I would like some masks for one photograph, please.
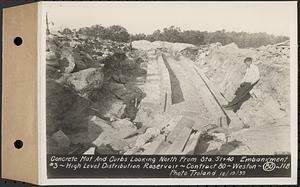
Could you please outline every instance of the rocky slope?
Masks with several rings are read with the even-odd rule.
[[[193,60],[200,69],[204,70],[206,75],[214,84],[226,99],[230,102],[234,97],[235,91],[239,86],[242,79],[246,71],[246,67],[243,61],[246,57],[252,57],[254,63],[258,66],[260,73],[260,79],[251,92],[251,96],[241,107],[236,113],[244,123],[250,128],[246,131],[236,136],[237,139],[246,139],[250,145],[253,145],[254,152],[268,153],[275,149],[282,151],[289,151],[289,146],[288,137],[289,133],[290,99],[290,87],[289,74],[290,70],[289,49],[289,41],[278,44],[265,46],[259,48],[245,49],[239,49],[235,43],[224,46],[217,45],[217,47],[209,46],[202,46],[197,48],[185,49],[179,53]],[[267,142],[270,143],[270,150],[266,150],[260,145]],[[269,136],[267,132],[274,132]],[[259,135],[259,132],[263,133],[263,136]]]
[[[46,101],[47,105],[47,147],[48,153],[82,153],[91,147],[94,147],[96,152],[101,154],[110,153],[121,153],[127,151],[134,139],[123,140],[123,136],[136,130],[137,126],[132,122],[135,118],[137,111],[137,104],[143,99],[144,95],[143,91],[138,87],[139,82],[143,81],[146,73],[146,67],[147,55],[137,50],[131,50],[128,43],[123,43],[107,40],[78,38],[70,35],[54,35],[47,35],[46,67],[47,85]]]

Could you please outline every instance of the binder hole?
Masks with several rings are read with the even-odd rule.
[[[20,37],[15,37],[14,39],[14,43],[16,46],[20,46],[23,42],[22,38]]]
[[[14,143],[15,148],[20,149],[23,147],[23,142],[20,140],[16,140]]]

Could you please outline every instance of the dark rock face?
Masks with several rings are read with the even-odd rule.
[[[76,93],[72,88],[66,87],[60,84],[53,80],[47,80],[46,93],[46,97],[47,113],[46,118],[47,130],[47,141],[49,140],[50,145],[46,148],[50,152],[61,152],[65,153],[70,151],[70,144],[74,143],[69,135],[74,134],[81,132],[88,132],[88,126],[89,116],[91,112],[89,108],[91,103],[86,99],[79,96]],[[53,137],[64,137],[59,139],[63,139],[66,143],[68,138],[70,142],[67,146],[60,146],[62,142],[53,141]],[[64,136],[54,136],[59,132]],[[83,143],[79,141],[78,144]],[[82,140],[86,138],[85,136]]]
[[[46,87],[46,98],[47,114],[46,119],[47,117],[47,134],[51,134],[53,133],[63,126],[64,114],[72,108],[73,104],[77,97],[72,91],[72,90],[61,85],[55,81],[53,80],[47,80]]]

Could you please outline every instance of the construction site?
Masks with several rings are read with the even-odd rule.
[[[71,34],[47,33],[46,62],[47,66],[46,73],[47,80],[46,87],[46,106],[47,154],[84,154],[88,155],[101,154],[146,155],[261,155],[290,154],[290,80],[290,46],[289,41],[255,48],[240,48],[234,43],[223,46],[220,42],[197,46],[190,44],[140,40],[128,42],[118,42],[99,38],[95,39]],[[226,110],[223,106],[233,99],[247,68],[243,62],[246,57],[251,57],[255,65],[259,68],[260,79],[250,92],[251,97],[243,103],[238,111]]]

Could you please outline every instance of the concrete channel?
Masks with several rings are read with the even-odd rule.
[[[212,124],[218,127],[223,127],[227,128],[229,124],[242,125],[237,116],[223,110],[220,104],[226,102],[218,96],[216,90],[200,70],[195,69],[193,65],[183,59],[176,60],[167,54],[159,54],[149,63],[145,87],[146,97],[142,102],[143,107],[150,107],[151,110],[162,114],[172,112],[176,115],[182,116],[180,121],[176,125],[166,139],[162,138],[156,140],[151,147],[144,154],[194,154],[199,142],[201,133]]]

